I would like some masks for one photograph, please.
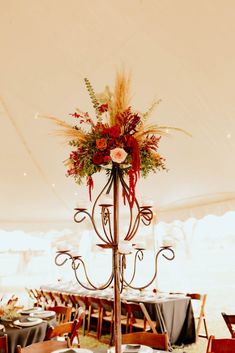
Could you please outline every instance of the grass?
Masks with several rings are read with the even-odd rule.
[[[90,336],[84,336],[81,334],[79,335],[81,348],[85,348],[90,349],[90,350],[99,348],[102,349],[107,350],[109,346],[109,345],[103,342],[99,341],[95,338]],[[207,344],[207,340],[203,338],[199,338],[197,343],[190,345],[182,347],[174,347],[173,351],[175,350],[178,352],[180,352],[185,353],[183,352],[192,353],[205,353],[206,351]]]

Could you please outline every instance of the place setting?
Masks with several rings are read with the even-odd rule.
[[[61,349],[50,352],[53,353],[92,353],[94,352],[88,349],[80,348],[64,348],[66,349]]]
[[[154,350],[150,347],[145,345],[137,344],[122,344],[121,347],[121,353],[152,353],[153,351]],[[115,353],[115,348],[113,345],[108,351],[108,353]]]
[[[32,308],[23,309],[19,311],[19,314],[22,315],[30,315],[32,313],[36,313],[44,311],[43,308],[39,307],[30,307]]]
[[[54,311],[46,310],[41,310],[43,311],[38,311],[32,312],[29,314],[30,318],[35,319],[39,319],[48,320],[54,317],[55,317],[55,313]]]
[[[40,318],[27,317],[23,317],[18,319],[14,321],[13,322],[12,326],[18,328],[25,327],[29,327],[37,325],[43,322],[44,321]]]

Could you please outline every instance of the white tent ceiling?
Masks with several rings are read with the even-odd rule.
[[[123,65],[132,72],[132,105],[138,110],[146,110],[155,98],[161,98],[162,102],[152,116],[155,123],[180,127],[192,133],[192,139],[180,133],[162,139],[160,152],[167,158],[168,173],[162,172],[138,183],[141,196],[154,199],[159,218],[168,220],[175,217],[202,216],[208,212],[220,213],[235,207],[235,168],[233,162],[235,150],[235,110],[234,103],[235,81],[235,48],[234,44],[235,24],[235,2],[227,0],[98,0],[42,0],[38,1],[24,0],[0,0],[0,41],[1,45],[0,66],[0,111],[1,131],[0,148],[1,166],[0,203],[0,226],[4,227],[10,224],[49,223],[53,224],[72,223],[73,209],[77,200],[87,198],[86,186],[79,187],[65,176],[65,168],[62,162],[67,156],[68,148],[57,138],[49,134],[54,128],[48,120],[34,118],[36,113],[53,115],[65,119],[77,107],[90,111],[91,105],[82,80],[88,76],[96,91],[101,91],[106,84],[113,85],[116,70]],[[99,177],[95,179],[96,190],[100,187],[103,179]]]

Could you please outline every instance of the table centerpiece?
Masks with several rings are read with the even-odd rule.
[[[87,273],[84,261],[81,256],[71,254],[69,250],[60,250],[55,259],[56,264],[61,266],[70,260],[77,282],[83,287],[90,290],[97,290],[104,289],[112,285],[114,289],[114,339],[116,353],[121,353],[121,328],[120,315],[121,309],[120,294],[125,287],[142,290],[154,282],[157,275],[157,263],[158,257],[161,253],[167,259],[171,261],[174,257],[174,252],[170,245],[160,248],[156,255],[154,276],[142,287],[134,285],[134,280],[136,273],[136,263],[143,259],[143,248],[135,246],[133,239],[138,230],[140,222],[147,226],[151,224],[153,213],[151,204],[140,205],[136,197],[136,186],[140,177],[147,177],[150,172],[155,172],[166,169],[165,159],[158,151],[159,144],[162,136],[167,135],[171,129],[184,131],[178,128],[148,124],[149,116],[159,101],[154,102],[146,112],[142,113],[133,109],[130,103],[130,77],[123,72],[118,72],[116,77],[115,86],[113,92],[107,85],[102,93],[96,94],[89,80],[85,77],[85,84],[93,106],[95,117],[77,108],[71,115],[75,121],[73,125],[54,117],[48,117],[59,126],[58,134],[63,136],[71,147],[72,151],[64,163],[67,168],[67,176],[74,178],[75,182],[80,185],[85,180],[88,187],[89,199],[92,200],[92,190],[94,186],[93,174],[106,170],[107,181],[94,203],[90,214],[85,206],[75,208],[74,220],[78,223],[82,222],[85,218],[89,218],[97,235],[101,241],[100,247],[112,250],[111,275],[103,285],[98,286],[91,282]],[[120,234],[119,205],[119,185],[122,189],[122,203],[128,206],[129,214],[129,225],[127,231],[121,238]],[[125,279],[126,256],[135,250],[133,274],[130,280]],[[81,281],[77,272],[81,267],[84,271],[87,283]],[[98,208],[101,214],[101,225],[97,225],[95,214]],[[103,196],[109,196],[106,200]]]

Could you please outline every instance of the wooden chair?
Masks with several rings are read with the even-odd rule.
[[[83,329],[83,324],[85,320],[86,312],[84,308],[83,307],[79,307],[77,310],[76,315],[74,319],[78,321],[78,323],[76,327],[76,334],[77,338],[78,346],[80,346],[79,335],[79,330],[82,326]]]
[[[35,289],[31,288],[25,288],[26,291],[30,299],[31,299],[35,302],[34,303],[33,305],[36,306],[34,307],[41,306],[40,299],[41,293],[40,296],[38,294]]]
[[[7,301],[7,305],[10,305],[15,306],[18,301],[18,297],[17,297],[13,294],[9,300]]]
[[[48,298],[45,294],[45,292],[39,289],[34,288],[36,289],[33,290],[37,293],[36,294],[38,305],[39,306],[40,306],[44,308],[51,303],[48,303]]]
[[[59,350],[64,350],[68,348],[66,342],[62,342],[54,341],[50,340],[52,341],[43,341],[35,343],[23,348],[19,345],[17,345],[15,353],[50,353]]]
[[[44,304],[45,308],[49,305],[50,306],[54,306],[55,304],[54,305],[53,295],[52,297],[51,291],[47,290],[41,290],[41,291],[43,298],[44,301],[46,303]]]
[[[80,307],[82,307],[83,308],[85,312],[85,316],[83,322],[83,336],[85,336],[86,324],[87,321],[88,323],[89,311],[89,305],[87,297],[83,295],[71,294],[69,296],[73,306],[75,309],[75,316],[76,318],[76,314]]]
[[[66,306],[49,306],[48,305],[47,310],[54,311],[56,314],[56,319],[58,324],[69,322],[71,319],[72,307]]]
[[[78,347],[80,347],[79,339],[78,334],[78,331],[82,324],[83,316],[83,314],[81,314],[80,318],[73,321],[60,324],[54,327],[50,326],[47,330],[45,340],[50,340],[57,337],[57,338],[62,337],[67,341],[67,346],[70,348],[72,345],[75,337],[77,337],[78,339]]]
[[[99,337],[101,337],[103,331],[104,325],[105,322],[109,324],[109,330],[110,338],[109,343],[110,347],[112,345],[113,337],[113,332],[114,314],[114,306],[113,308],[114,303],[113,300],[104,299],[100,299],[101,309],[100,326]]]
[[[101,307],[100,299],[95,297],[87,297],[88,305],[89,306],[88,313],[87,330],[87,334],[89,334],[90,333],[92,321],[96,320],[95,321],[96,333],[96,338],[99,339],[100,337],[100,324],[102,305]]]
[[[213,336],[210,336],[209,339],[206,353],[231,353],[235,352],[235,339],[231,338],[225,338],[217,339]]]
[[[0,352],[3,353],[8,353],[8,338],[7,334],[2,335],[4,336],[0,336]]]
[[[194,316],[196,324],[196,339],[197,341],[198,337],[207,338],[208,340],[209,336],[206,322],[205,311],[205,307],[207,296],[206,294],[192,293],[188,293],[187,296],[191,298],[194,312]],[[202,322],[203,322],[205,333],[206,334],[201,334],[200,331]]]
[[[230,315],[223,312],[221,314],[231,334],[231,337],[234,338],[235,338],[235,315]]]
[[[73,308],[72,312],[73,310],[74,312],[76,311],[72,300],[71,301],[71,297],[70,294],[62,292],[61,295],[61,299],[63,303],[64,306],[72,306]]]
[[[152,330],[148,323],[146,318],[143,314],[141,307],[139,303],[129,302],[123,302],[124,305],[126,309],[127,315],[126,333],[130,332],[130,334],[133,330],[133,328],[143,331],[148,331]]]
[[[50,291],[50,295],[53,301],[55,307],[56,306],[60,306],[65,304],[65,303],[62,293],[57,291]]]
[[[147,321],[147,322],[151,329],[153,333],[158,333],[156,329],[156,322],[152,320],[144,304],[145,303],[139,303],[141,309]]]
[[[125,344],[138,344],[145,345],[151,347],[155,349],[161,349],[167,351],[168,351],[168,337],[167,333],[157,334],[159,333],[143,332],[133,332],[135,333],[130,333],[122,335],[122,343]]]

